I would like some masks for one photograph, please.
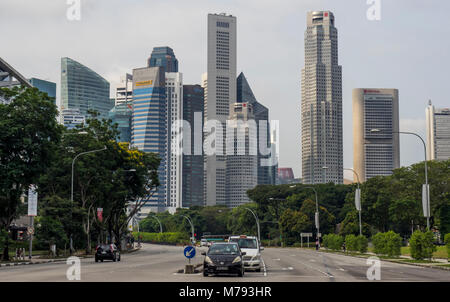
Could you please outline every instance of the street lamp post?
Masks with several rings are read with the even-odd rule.
[[[194,239],[195,241],[194,234],[194,226],[191,220],[188,216],[184,215],[180,215],[183,217],[188,220],[189,224],[190,222],[192,236],[191,240],[194,245]]]
[[[162,226],[161,222],[157,216],[156,215],[152,215],[150,216],[154,218],[158,221],[160,228],[160,233],[164,232],[162,230]]]
[[[413,135],[419,138],[422,142],[424,147],[425,163],[425,184],[426,204],[427,211],[426,215],[427,221],[427,229],[430,230],[430,197],[428,183],[428,174],[427,161],[427,157],[426,144],[422,137],[416,133],[410,132],[390,131],[390,133],[406,134]],[[373,133],[377,132],[381,132],[383,130],[377,129],[372,129],[369,131]]]
[[[344,168],[344,170],[349,170],[353,172],[356,175],[357,179],[357,188],[358,192],[360,192],[360,181],[358,173],[353,169],[349,168]],[[357,209],[359,213],[359,225],[360,235],[362,235],[362,227],[361,216],[361,212],[362,208],[360,203],[359,205],[359,209]],[[356,201],[356,193],[355,195],[355,203]],[[359,196],[360,199],[360,194]],[[357,193],[359,194],[361,193]]]
[[[72,162],[72,168],[71,187],[71,201],[72,207],[71,205],[71,210],[72,212],[73,202],[73,197],[74,179],[74,166],[76,159],[82,155],[103,151],[107,149],[107,148],[105,145],[104,148],[80,153],[75,156]],[[70,236],[70,253],[72,253],[73,249],[73,245],[72,234]]]
[[[259,220],[255,212],[249,208],[244,208],[247,210],[251,212],[254,217],[256,221],[257,226],[258,242],[258,246],[260,246],[260,225]]]

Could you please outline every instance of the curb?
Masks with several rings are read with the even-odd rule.
[[[18,262],[10,263],[0,264],[0,267],[16,266],[23,265],[45,264],[47,263],[66,262],[67,260],[67,258],[64,258],[60,259],[51,259],[39,261],[39,260],[34,262],[30,261],[26,262]],[[76,257],[83,258],[91,258],[94,256],[78,256]]]
[[[437,263],[437,264],[428,265],[419,263],[407,263],[400,260],[390,259],[379,259],[382,261],[406,265],[410,265],[427,268],[431,268],[443,270],[450,270],[450,267],[446,267]],[[325,253],[336,254],[350,257],[361,258],[369,258],[365,256],[375,256],[373,255],[347,255],[343,253],[338,253],[330,251],[320,251],[318,252]],[[440,263],[443,264],[450,264],[448,263]]]

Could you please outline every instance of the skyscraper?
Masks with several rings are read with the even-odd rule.
[[[271,141],[269,119],[269,109],[257,101],[249,84],[244,74],[241,72],[237,79],[237,103],[248,103],[252,105],[254,119],[257,125],[258,141],[257,148],[258,146],[258,184],[275,184],[276,180],[276,173],[277,165],[268,165],[264,163],[272,156],[267,151],[271,149]],[[267,127],[264,137],[262,132],[263,130],[260,126],[260,122],[266,123]],[[265,138],[265,151],[261,147],[264,143],[260,141],[260,140]]]
[[[226,165],[226,205],[229,207],[236,207],[251,201],[247,195],[247,191],[257,186],[258,182],[258,165],[257,142],[257,128],[254,117],[252,104],[248,103],[235,103],[231,108],[229,123],[231,130],[227,129],[226,144],[227,148]]]
[[[167,207],[174,209],[182,207],[182,160],[183,158],[180,145],[178,133],[180,132],[181,126],[177,121],[181,121],[183,118],[183,86],[182,73],[176,72],[165,72],[166,82],[167,121],[168,121],[167,129],[168,133],[168,155],[167,162],[168,166],[167,187],[168,193]],[[171,127],[174,125],[178,126],[175,128]]]
[[[184,152],[182,162],[182,203],[183,207],[200,206],[204,206],[204,165],[202,153],[203,135],[203,131],[202,127],[204,106],[204,89],[199,85],[183,85],[183,120],[190,124],[190,145],[184,144],[182,148],[189,148],[189,152]]]
[[[60,119],[60,123],[69,129],[73,129],[78,125],[85,123],[85,116],[81,114],[79,109],[75,108],[71,109],[63,109],[61,112]]]
[[[326,11],[316,11],[307,13],[307,28],[305,34],[305,65],[302,71],[302,95],[301,112],[302,134],[302,172],[303,182],[307,184],[335,182],[339,184],[343,183],[343,161],[342,96],[342,68],[338,63],[338,34],[333,13]]]
[[[108,118],[108,114],[114,105],[109,98],[110,92],[110,86],[109,82],[92,70],[78,62],[72,59],[66,57],[61,59],[61,101],[62,109],[79,109],[81,114],[89,118],[88,110],[94,110],[98,111],[100,115],[99,118]]]
[[[37,88],[42,92],[47,93],[49,97],[53,98],[54,103],[56,104],[56,83],[36,78],[32,78],[28,81],[32,84],[32,86]]]
[[[131,75],[127,73],[126,75],[121,77],[120,82],[120,84],[116,87],[115,104],[116,105],[118,105],[124,103],[132,105],[133,86],[132,88],[133,80]]]
[[[159,154],[161,161],[158,171],[160,185],[155,193],[142,211],[144,213],[150,210],[157,211],[166,206],[167,202],[167,122],[167,106],[165,86],[165,75],[164,68],[158,67],[147,67],[143,68],[138,68],[133,70],[133,106],[131,136],[131,146],[145,152],[153,152]]]
[[[148,67],[163,67],[165,68],[165,72],[178,72],[178,61],[176,58],[172,48],[165,46],[163,47],[154,47],[151,55],[149,59],[148,60]]]
[[[429,105],[426,109],[426,120],[427,142],[427,160],[446,160],[450,159],[450,108],[435,108],[430,101]]]
[[[392,174],[392,170],[400,167],[400,157],[399,134],[394,132],[399,132],[399,98],[397,89],[392,89],[364,88],[364,89],[353,89],[353,139],[354,161],[353,166],[362,183],[372,177],[390,175]],[[370,131],[377,128],[377,132]]]
[[[109,113],[109,117],[113,123],[118,125],[118,131],[120,132],[118,140],[120,142],[131,142],[131,129],[132,111],[132,107],[131,103],[129,104],[123,102],[118,104],[111,109]]]
[[[226,204],[226,157],[223,148],[225,145],[225,136],[220,128],[224,129],[226,121],[230,112],[230,108],[236,101],[236,17],[224,14],[208,14],[207,70],[207,79],[203,77],[203,82],[207,81],[207,95],[205,99],[205,128],[206,126],[205,140],[209,141],[212,135],[216,135],[214,144],[216,149],[215,154],[205,154],[205,193],[206,205]],[[211,124],[214,120],[222,124],[221,126]]]

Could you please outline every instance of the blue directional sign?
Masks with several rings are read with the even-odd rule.
[[[196,252],[195,247],[191,246],[187,246],[184,250],[184,256],[189,259],[193,258],[194,257],[195,257]]]

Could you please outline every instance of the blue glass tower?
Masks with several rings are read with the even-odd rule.
[[[154,47],[151,56],[148,60],[148,67],[164,67],[164,71],[167,72],[178,72],[178,61],[175,56],[173,49],[169,47],[165,46],[166,47]]]
[[[165,88],[165,75],[164,68],[160,67],[146,67],[133,70],[133,105],[131,135],[131,146],[145,152],[153,152],[158,154],[161,159],[158,174],[160,185],[157,191],[146,204],[147,206],[160,208],[166,206],[167,196],[167,106]]]
[[[39,79],[35,78],[31,78],[29,81],[33,87],[37,88],[42,92],[47,93],[49,97],[53,98],[54,103],[56,103],[56,83]]]
[[[131,142],[131,129],[132,109],[132,105],[123,103],[117,105],[112,109],[111,109],[109,113],[109,117],[112,121],[114,123],[118,124],[118,129],[120,132],[118,140],[120,142]]]

